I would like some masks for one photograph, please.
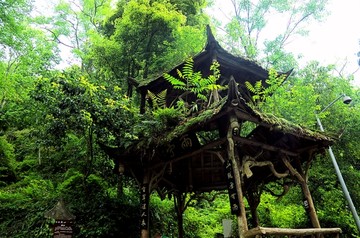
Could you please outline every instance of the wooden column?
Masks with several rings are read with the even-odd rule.
[[[244,232],[248,230],[245,207],[243,197],[241,177],[240,170],[238,164],[239,158],[235,146],[233,138],[234,135],[237,136],[240,130],[239,124],[236,117],[232,114],[229,119],[229,125],[227,134],[228,146],[227,151],[229,160],[231,160],[233,168],[233,172],[235,180],[235,184],[238,198],[239,202],[238,206],[240,207],[240,213],[241,214],[237,215],[237,220],[239,228],[239,237],[242,238],[244,237]]]
[[[177,218],[178,232],[178,238],[183,238],[184,236],[183,219],[183,215],[186,208],[185,207],[185,201],[187,193],[185,192],[183,193],[179,191],[174,197],[174,203],[176,211]]]
[[[297,180],[301,185],[302,190],[305,198],[308,204],[308,211],[310,218],[312,224],[314,228],[321,228],[320,223],[318,219],[314,204],[312,198],[310,191],[307,184],[306,178],[304,174],[300,174],[291,164],[285,156],[284,157],[283,155],[282,160],[286,166],[290,171],[290,172]]]
[[[149,238],[149,212],[149,208],[150,188],[150,178],[148,173],[145,173],[143,180],[143,183],[141,187],[140,200],[141,204],[140,205],[140,216],[141,238]]]

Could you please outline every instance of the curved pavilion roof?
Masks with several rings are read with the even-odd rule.
[[[243,98],[247,101],[251,101],[252,94],[245,86],[245,82],[248,81],[253,85],[259,80],[263,81],[263,85],[267,86],[265,80],[268,79],[269,72],[256,63],[245,58],[233,55],[222,48],[214,36],[209,26],[207,26],[207,42],[203,50],[193,57],[194,65],[194,72],[200,71],[203,77],[207,77],[211,74],[210,67],[215,59],[220,65],[219,71],[220,70],[221,77],[217,83],[220,85],[228,85],[231,76],[233,77],[238,85]],[[154,93],[158,93],[167,88],[167,102],[169,106],[182,92],[173,88],[171,84],[161,75],[161,76],[148,80],[146,80],[139,84],[137,88],[142,96],[142,100],[141,111],[144,112],[145,98],[148,90]],[[183,68],[185,62],[182,62],[167,73],[177,78],[177,70]],[[283,73],[279,72],[279,76],[285,75],[284,81],[291,74],[292,70],[287,71],[289,72]]]

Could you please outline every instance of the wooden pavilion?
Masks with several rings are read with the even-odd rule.
[[[154,189],[161,195],[172,194],[176,198],[178,206],[178,222],[182,223],[181,217],[184,201],[183,193],[190,192],[206,192],[216,190],[228,190],[231,207],[231,213],[237,216],[240,237],[251,237],[268,234],[273,235],[294,235],[298,236],[332,234],[337,235],[342,231],[338,228],[321,228],[307,183],[309,165],[316,155],[323,152],[333,141],[329,136],[293,124],[283,119],[259,112],[250,103],[252,95],[243,84],[247,81],[253,84],[259,80],[265,81],[268,77],[268,71],[251,61],[232,55],[223,49],[215,39],[208,26],[207,33],[207,43],[203,51],[194,57],[194,71],[200,71],[204,77],[211,75],[210,66],[215,60],[219,63],[221,76],[217,83],[223,85],[228,85],[227,91],[220,93],[220,100],[193,114],[189,114],[186,119],[174,125],[155,138],[141,138],[126,149],[103,146],[104,150],[114,159],[118,171],[134,178],[141,184],[141,238],[149,238],[149,196]],[[305,199],[306,206],[313,228],[305,229],[284,229],[259,227],[259,221],[256,210],[260,200],[261,186],[273,181],[286,181],[289,180],[295,181],[301,186]],[[141,97],[141,112],[145,112],[147,90],[158,93],[167,88],[166,104],[170,105],[174,101],[178,100],[182,92],[175,88],[161,76],[138,86]],[[256,227],[249,230],[244,199],[247,199],[252,217],[251,227]],[[168,74],[176,76],[177,69],[182,69],[184,62],[171,70]],[[195,101],[196,97],[188,97],[188,104]],[[286,79],[291,71],[284,74]]]

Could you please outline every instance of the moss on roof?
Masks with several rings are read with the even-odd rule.
[[[258,117],[264,122],[275,127],[284,132],[300,135],[298,136],[305,136],[312,137],[315,139],[321,140],[334,141],[334,138],[331,136],[322,132],[318,131],[311,130],[307,128],[291,122],[283,118],[276,117],[275,115],[268,113],[263,113],[257,110],[253,109],[253,110]]]
[[[197,116],[189,117],[187,118],[183,121],[170,132],[163,137],[162,142],[165,142],[163,143],[169,142],[174,139],[182,135],[188,131],[194,126],[197,125],[204,124],[215,115],[218,114],[225,104],[226,102],[226,98],[223,98],[222,100],[217,103],[212,104],[210,107],[196,115]]]
[[[150,148],[153,149],[165,145],[175,139],[178,138],[192,130],[200,129],[213,118],[226,108],[227,97],[224,97],[221,101],[213,104],[208,108],[194,115],[186,117],[185,119],[179,122],[179,124],[166,130],[167,125],[163,125],[163,129],[160,135],[152,137],[146,137],[140,138],[129,147],[130,151],[136,151],[138,152],[146,150]],[[277,117],[275,115],[267,113],[263,113],[246,103],[244,107],[249,115],[257,119],[260,125],[267,127],[273,127],[277,131],[291,134],[300,138],[332,142],[335,139],[331,136],[318,131],[314,131],[291,122],[285,119]]]

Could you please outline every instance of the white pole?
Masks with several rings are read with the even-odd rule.
[[[332,149],[329,145],[329,149],[328,150],[334,167],[339,181],[341,185],[342,189],[351,211],[357,227],[359,232],[360,232],[360,220],[357,212],[350,195],[344,180],[342,174],[340,170],[334,154],[333,153]],[[319,126],[321,131],[324,132],[324,130],[320,120],[317,114],[315,114],[317,122]]]

